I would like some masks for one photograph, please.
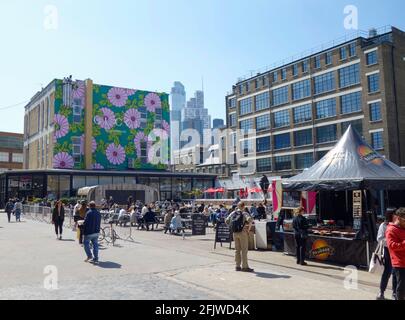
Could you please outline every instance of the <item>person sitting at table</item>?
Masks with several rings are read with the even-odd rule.
[[[170,230],[171,234],[178,234],[182,228],[182,223],[180,213],[179,211],[176,211],[174,216],[171,221],[170,226]]]
[[[153,212],[151,204],[148,208],[148,210],[144,216],[144,220],[146,227],[147,231],[149,231],[149,226],[152,225],[152,232],[154,229],[154,223],[156,222],[154,210]]]
[[[119,213],[118,220],[117,219],[117,224],[120,224],[121,227],[123,224],[125,228],[126,226],[126,225],[130,220],[130,216],[124,208],[122,208]]]

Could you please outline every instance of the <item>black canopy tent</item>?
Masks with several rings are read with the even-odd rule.
[[[339,191],[369,189],[386,190],[405,190],[405,171],[379,154],[369,145],[362,139],[355,129],[350,126],[336,146],[319,161],[310,168],[302,173],[289,179],[283,180],[282,185],[284,191]]]

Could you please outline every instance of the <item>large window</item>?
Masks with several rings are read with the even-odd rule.
[[[249,155],[254,153],[254,140],[250,139],[252,140],[245,140],[241,141],[240,145],[241,151],[245,157]]]
[[[337,140],[337,128],[336,124],[332,124],[334,125],[322,126],[324,127],[319,127],[316,129],[317,139],[317,143],[323,143],[332,142]]]
[[[310,168],[314,163],[313,153],[306,153],[304,154],[297,154],[295,157],[295,165],[296,169],[303,169]]]
[[[232,98],[228,100],[228,104],[229,108],[236,108],[236,98]]]
[[[345,47],[341,47],[340,50],[340,59],[343,60],[347,59],[347,48]]]
[[[356,56],[356,43],[351,43],[349,46],[349,56],[352,57]]]
[[[383,136],[383,132],[381,131],[379,132],[377,132],[371,133],[372,146],[375,150],[379,150],[384,149]]]
[[[272,74],[273,78],[273,82],[277,82],[278,80],[278,72],[277,71],[273,72],[273,76]]]
[[[232,126],[236,126],[236,113],[232,113],[234,114],[230,114],[229,117],[229,126],[234,127]]]
[[[277,171],[282,170],[287,170],[291,169],[291,156],[278,156],[280,157],[275,157],[275,168]]]
[[[356,92],[347,95],[341,96],[341,113],[344,114],[356,112],[361,111],[362,108],[361,103],[361,92]]]
[[[369,104],[370,112],[370,120],[373,121],[378,121],[382,120],[381,109],[381,102],[377,102]]]
[[[19,163],[23,163],[23,154],[21,153],[13,153],[12,156],[12,162]]]
[[[272,91],[273,105],[274,106],[275,106],[287,103],[288,101],[288,86],[284,86],[284,87],[276,89]]]
[[[311,104],[307,104],[309,105],[304,105],[293,109],[294,118],[294,122],[295,124],[304,122],[311,121],[312,119],[312,111]]]
[[[258,131],[269,130],[270,128],[270,114],[265,114],[267,115],[260,116],[256,118],[256,130]]]
[[[293,100],[296,100],[305,98],[310,96],[311,94],[311,90],[310,79],[302,81],[292,84],[292,90]]]
[[[377,92],[380,90],[379,87],[379,73],[377,73],[368,76],[368,89],[369,93],[372,93]]]
[[[297,146],[311,145],[312,143],[312,129],[305,129],[307,130],[295,131],[294,134],[294,146],[299,147]]]
[[[248,119],[240,121],[240,128],[241,130],[245,130],[247,131],[253,129],[254,126],[252,125],[254,124],[253,121],[255,119]]]
[[[270,103],[269,92],[265,92],[265,93],[260,94],[255,97],[256,108],[256,112],[257,111],[269,108],[270,107]]]
[[[302,73],[304,73],[308,72],[309,62],[308,60],[304,60],[302,63]]]
[[[361,83],[360,82],[360,77],[359,64],[355,64],[347,67],[345,67],[339,70],[339,74],[340,88],[344,88],[350,86]]]
[[[336,116],[336,98],[331,98],[333,99],[329,99],[321,101],[316,103],[316,119],[321,119]]]
[[[286,79],[287,73],[287,69],[285,68],[284,67],[281,71],[281,79],[284,80]]]
[[[253,111],[252,104],[252,98],[250,97],[251,98],[247,98],[240,101],[240,113],[238,114],[243,115],[248,114],[252,112]]]
[[[366,54],[366,61],[367,65],[373,65],[378,63],[378,54],[377,50],[370,52]]]
[[[264,137],[258,138],[256,140],[256,152],[266,152],[271,150],[271,138],[269,135],[268,137]]]
[[[261,159],[257,159],[256,165],[257,167],[257,172],[267,172],[271,171],[271,158],[265,158]]]
[[[290,137],[290,133],[284,133],[286,134],[275,135],[274,138],[274,149],[276,150],[290,148],[291,146]]]
[[[288,126],[290,125],[290,121],[289,110],[282,110],[284,111],[275,112],[274,115],[274,127],[277,128],[281,127]]]
[[[9,162],[9,153],[7,152],[0,152],[0,162]]]
[[[292,72],[294,77],[297,76],[298,76],[298,64],[294,64],[292,67]]]
[[[334,72],[329,72],[329,73],[318,76],[314,78],[314,90],[315,94],[320,94],[334,90],[335,90],[335,77]]]
[[[362,120],[356,120],[352,121],[344,122],[341,124],[342,134],[344,134],[350,125],[362,136],[363,134],[363,129]]]
[[[314,56],[314,65],[315,69],[317,69],[321,68],[321,58],[320,56],[316,56],[315,58]]]
[[[0,146],[3,148],[19,149],[23,149],[23,137],[7,136],[0,136]]]
[[[332,64],[332,52],[330,51],[326,53],[325,56],[325,64],[328,65]]]

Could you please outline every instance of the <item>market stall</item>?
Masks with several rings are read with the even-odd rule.
[[[328,154],[309,169],[298,175],[282,182],[283,192],[316,192],[316,215],[309,215],[311,227],[307,247],[307,254],[309,259],[333,262],[345,265],[350,264],[361,266],[367,266],[370,258],[370,252],[375,245],[376,235],[376,216],[384,211],[385,199],[382,194],[395,190],[405,190],[405,171],[379,154],[361,138],[359,134],[350,126],[339,142]],[[286,219],[283,224],[284,251],[290,254],[295,254],[295,245],[292,227],[292,220]]]

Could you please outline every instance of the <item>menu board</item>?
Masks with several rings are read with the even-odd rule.
[[[192,217],[192,235],[206,235],[206,220],[204,216],[200,214],[193,214]]]
[[[214,250],[216,247],[216,243],[221,243],[221,247],[222,245],[222,243],[229,243],[231,248],[231,244],[233,240],[233,234],[232,234],[230,226],[229,226],[224,222],[218,222],[216,225],[216,232],[215,237]]]
[[[362,214],[362,193],[360,190],[356,190],[354,191],[353,192],[353,216],[355,220],[356,218],[361,218]]]

